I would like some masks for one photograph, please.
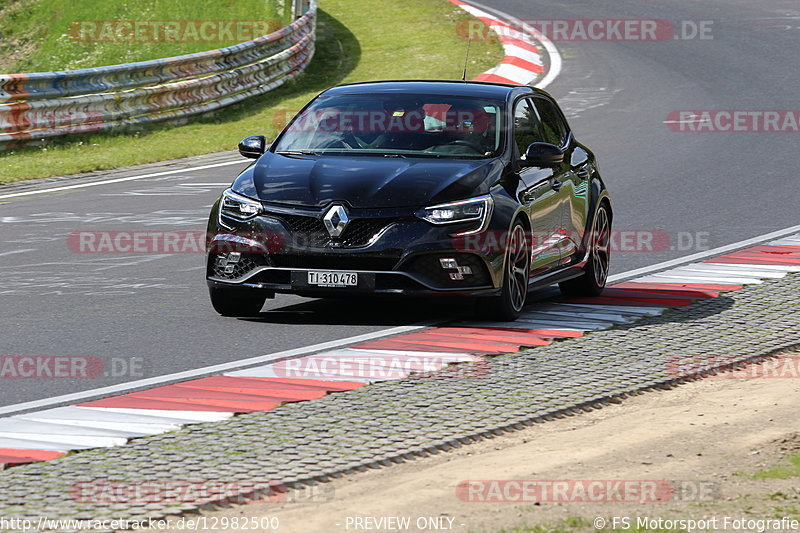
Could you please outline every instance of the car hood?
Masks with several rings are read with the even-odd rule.
[[[493,176],[499,176],[501,164],[498,159],[461,160],[425,158],[389,158],[369,156],[354,157],[342,156],[286,156],[268,152],[244,172],[233,187],[243,194],[266,202],[302,206],[324,206],[336,201],[345,203],[354,208],[371,208],[420,206],[462,199],[488,192]]]

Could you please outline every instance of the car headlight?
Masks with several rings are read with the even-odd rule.
[[[223,192],[221,203],[221,212],[227,216],[240,220],[246,220],[262,213],[263,208],[260,202],[235,193],[230,188]]]
[[[477,197],[460,201],[441,204],[424,208],[417,213],[417,216],[433,224],[439,225],[461,223],[475,221],[478,227],[475,231],[482,231],[487,225],[493,209],[493,199],[489,194]]]

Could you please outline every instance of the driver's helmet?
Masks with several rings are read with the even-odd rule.
[[[464,140],[472,142],[476,144],[480,144],[489,128],[491,119],[489,115],[482,106],[468,103],[461,103],[451,106],[446,115],[446,120],[445,131],[456,139]]]

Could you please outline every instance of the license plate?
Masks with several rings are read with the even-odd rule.
[[[358,285],[358,274],[354,272],[326,271],[309,271],[307,279],[308,284],[323,287],[345,287]]]

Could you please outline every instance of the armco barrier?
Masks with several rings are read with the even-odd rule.
[[[175,119],[211,111],[271,90],[303,72],[313,55],[315,38],[316,4],[314,0],[307,11],[293,23],[271,34],[226,48],[156,60],[63,72],[0,75],[0,148],[6,148],[29,141],[67,134],[100,131],[127,125]]]

